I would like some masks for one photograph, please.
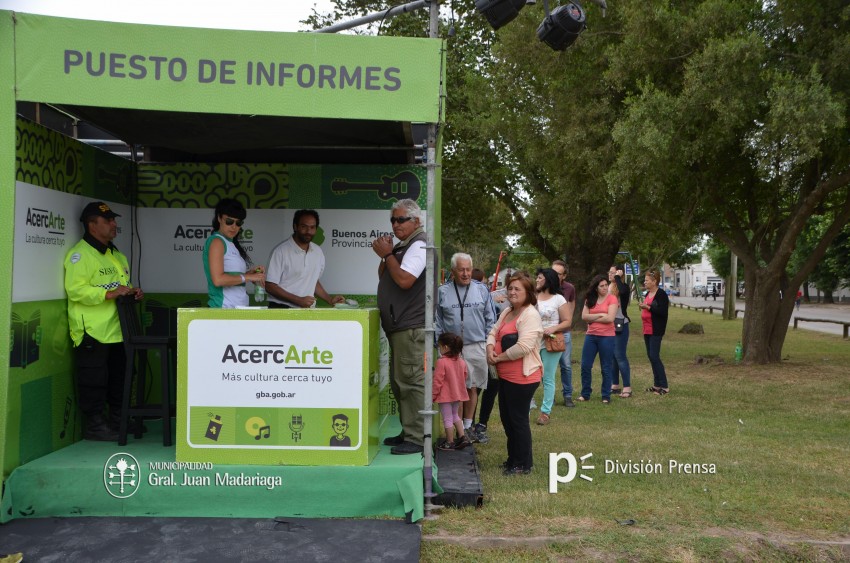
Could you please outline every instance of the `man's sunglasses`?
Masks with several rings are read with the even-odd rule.
[[[227,226],[231,226],[235,223],[237,227],[242,227],[245,221],[241,220],[232,218],[227,217],[229,218],[225,218],[225,223]]]
[[[397,224],[395,223],[403,224],[413,219],[414,218],[409,216],[406,216],[402,217],[391,217],[390,220],[391,224]]]

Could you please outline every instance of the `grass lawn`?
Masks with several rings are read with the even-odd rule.
[[[759,366],[733,364],[734,350],[741,333],[741,320],[723,321],[720,316],[672,308],[662,351],[671,391],[664,398],[643,391],[653,383],[638,320],[633,326],[629,348],[634,396],[630,399],[613,398],[610,406],[601,405],[599,361],[594,366],[594,393],[590,401],[569,409],[556,403],[548,427],[533,425],[539,411],[532,411],[535,469],[531,475],[504,477],[499,466],[506,457],[505,440],[496,410],[490,420],[490,443],[476,446],[486,501],[481,509],[445,509],[436,520],[424,522],[423,561],[659,560],[664,561],[725,560],[850,561],[850,343],[839,337],[800,330],[789,330],[781,365]],[[558,494],[548,493],[549,452],[569,452],[578,457],[592,452],[595,469],[583,471],[593,482],[577,479],[559,486]],[[658,474],[606,472],[606,462],[662,464]],[[668,471],[670,460],[716,466],[716,474],[689,474]],[[574,334],[573,359],[574,396],[579,395],[582,334]],[[703,324],[705,335],[679,335],[678,330],[688,321]],[[695,356],[717,356],[724,362],[695,363]],[[540,405],[542,387],[534,400]],[[562,397],[558,381],[555,398]],[[634,519],[632,526],[617,522]]]

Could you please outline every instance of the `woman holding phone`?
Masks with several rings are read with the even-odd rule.
[[[235,199],[226,198],[219,201],[216,206],[212,223],[213,233],[206,241],[203,253],[203,264],[208,287],[208,305],[212,308],[232,308],[248,306],[249,299],[245,289],[245,282],[249,281],[258,284],[265,284],[265,270],[263,266],[256,266],[248,273],[251,260],[239,241],[240,232],[247,214],[243,205]]]

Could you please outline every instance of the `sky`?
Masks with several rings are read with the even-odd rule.
[[[272,31],[299,31],[303,29],[299,21],[309,16],[314,5],[320,12],[330,12],[333,6],[330,0],[206,0],[202,2],[182,0],[143,0],[135,2],[121,2],[117,0],[0,0],[0,9],[22,12],[82,19],[192,27]]]

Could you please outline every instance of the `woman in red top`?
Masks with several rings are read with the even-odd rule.
[[[432,394],[432,400],[439,405],[446,435],[446,439],[437,448],[446,451],[464,448],[471,443],[464,434],[463,422],[459,412],[460,404],[469,399],[465,384],[468,369],[464,360],[459,357],[463,347],[463,339],[451,332],[444,332],[437,340],[441,356],[436,363],[433,379]],[[457,429],[457,438],[454,437]]]
[[[536,307],[536,292],[531,280],[525,273],[512,275],[508,280],[507,297],[510,307],[504,310],[487,338],[487,359],[489,364],[495,366],[499,379],[499,400],[500,416],[507,438],[508,459],[503,465],[505,475],[529,474],[533,468],[532,441],[529,420],[530,402],[542,378],[542,363],[539,351],[543,330],[541,319]]]
[[[644,283],[647,293],[643,302],[639,304],[643,326],[643,332],[646,349],[652,368],[654,380],[654,386],[645,390],[663,396],[669,392],[669,388],[665,369],[660,357],[660,349],[661,341],[666,331],[669,305],[669,299],[665,291],[658,291],[661,278],[660,273],[657,269],[651,269],[646,272]]]
[[[578,401],[589,401],[592,391],[592,369],[597,353],[600,359],[602,378],[601,396],[603,404],[609,404],[612,384],[612,374],[616,336],[615,332],[614,321],[619,304],[618,298],[609,294],[607,276],[597,275],[593,279],[587,291],[582,314],[582,318],[588,325],[584,343],[582,349],[581,371],[582,391]]]

